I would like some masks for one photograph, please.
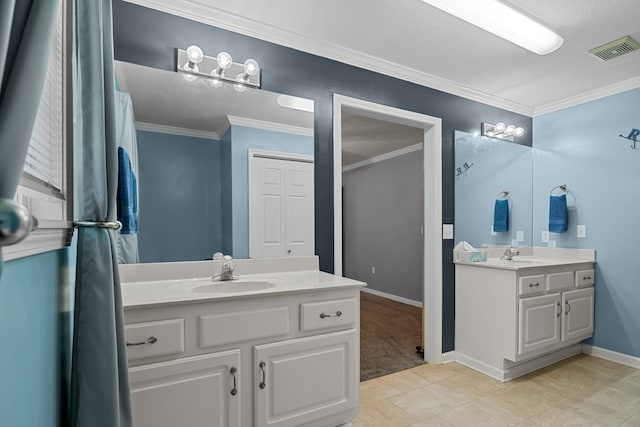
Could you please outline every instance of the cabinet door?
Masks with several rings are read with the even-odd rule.
[[[562,341],[577,341],[591,337],[593,332],[594,288],[580,289],[562,293],[562,304],[564,312],[562,326]]]
[[[560,342],[560,315],[561,317],[560,293],[545,295],[535,297],[519,299],[519,341],[518,354],[522,355],[528,353],[556,344]]]
[[[138,427],[227,427],[240,426],[240,373],[237,369],[240,365],[240,350],[233,350],[206,355],[184,358],[130,368],[129,373],[133,419],[133,426]]]
[[[343,411],[355,410],[358,402],[358,335],[355,329],[259,346],[254,347],[255,379],[255,403],[254,425],[258,427],[271,426],[300,426]]]

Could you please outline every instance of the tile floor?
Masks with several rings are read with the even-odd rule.
[[[579,355],[510,382],[502,383],[456,363],[441,365],[424,365],[364,382],[360,386],[360,413],[353,423],[353,427],[495,426],[640,426],[640,370],[586,355]]]

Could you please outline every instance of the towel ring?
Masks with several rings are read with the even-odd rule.
[[[506,198],[508,198],[510,194],[510,190],[506,189],[497,194],[496,199],[500,199],[503,194]]]
[[[566,184],[563,184],[556,186],[551,189],[550,191],[550,195],[552,194],[554,190],[559,189],[565,194],[568,192],[568,187]]]

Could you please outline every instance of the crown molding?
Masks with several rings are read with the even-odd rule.
[[[393,158],[413,152],[418,151],[423,149],[423,143],[419,143],[414,145],[383,154],[367,159],[342,167],[342,172],[346,172],[355,169],[373,164],[379,162]]]
[[[379,73],[462,97],[474,101],[531,117],[535,111],[534,107],[526,105],[477,90],[446,79],[351,49],[301,34],[289,31],[264,23],[218,9],[199,0],[124,0],[128,2],[224,29],[340,62]]]
[[[314,129],[265,121],[229,115],[227,117],[229,124],[236,126],[242,126],[265,130],[313,137],[314,135]]]
[[[206,139],[219,140],[220,138],[218,133],[214,132],[197,130],[179,127],[156,124],[136,121],[135,124],[136,130],[183,136]]]
[[[585,103],[609,96],[638,88],[640,88],[640,76],[639,76],[618,82],[593,90],[571,97],[535,108],[533,117],[539,116],[557,111]]]

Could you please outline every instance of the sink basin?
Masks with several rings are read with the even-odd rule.
[[[209,293],[214,294],[221,293],[225,293],[248,292],[267,289],[274,287],[275,283],[263,281],[227,281],[223,282],[210,282],[207,284],[196,286],[191,289],[192,292],[201,293]]]

